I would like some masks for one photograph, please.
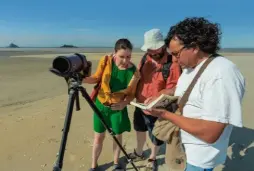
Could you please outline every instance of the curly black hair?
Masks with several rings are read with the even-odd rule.
[[[219,24],[210,22],[206,19],[202,17],[194,17],[192,18],[187,18],[173,26],[170,29],[165,40],[165,44],[168,46],[170,42],[171,39],[175,36],[182,41],[182,42],[187,48],[189,47],[198,46],[200,49],[202,51],[209,54],[216,53],[220,48],[220,40],[221,32],[219,26]]]

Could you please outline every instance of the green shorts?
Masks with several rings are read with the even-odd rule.
[[[122,110],[113,111],[111,108],[104,106],[97,98],[95,104],[97,108],[98,108],[102,115],[107,125],[111,128],[115,135],[120,134],[121,134],[126,131],[129,132],[131,131],[131,127],[130,120],[128,116],[128,114],[127,107],[126,107]],[[94,125],[94,131],[98,133],[102,133],[105,132],[106,129],[97,115],[94,113],[93,119]]]

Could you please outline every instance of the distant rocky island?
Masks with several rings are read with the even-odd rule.
[[[10,48],[19,48],[19,46],[13,43],[12,43],[7,47]]]
[[[77,48],[77,47],[73,45],[64,44],[64,45],[60,47],[62,48]]]

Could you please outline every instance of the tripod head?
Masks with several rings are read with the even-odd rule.
[[[83,77],[80,73],[76,73],[74,76],[70,77],[64,77],[68,87],[68,94],[70,90],[73,89],[77,88],[82,85]]]
[[[79,88],[82,87],[82,79],[79,77],[75,78],[65,78],[68,88],[68,94],[71,95],[69,94],[74,94],[74,96],[76,104],[76,111],[79,111],[80,109],[79,91]]]

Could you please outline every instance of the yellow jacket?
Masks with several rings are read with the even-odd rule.
[[[91,76],[91,77],[95,78],[99,80],[101,79],[101,87],[98,93],[98,100],[103,104],[108,105],[119,102],[127,97],[131,100],[135,98],[135,94],[138,82],[140,78],[140,74],[138,69],[136,67],[136,70],[126,89],[120,90],[122,91],[114,92],[112,93],[110,89],[110,84],[109,86],[111,76],[112,68],[112,56],[108,56],[108,59],[103,73],[103,70],[105,62],[105,56],[100,59],[96,72]]]

